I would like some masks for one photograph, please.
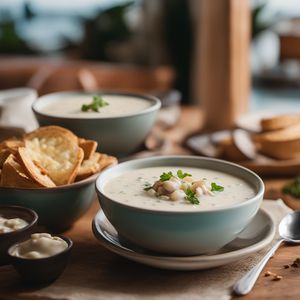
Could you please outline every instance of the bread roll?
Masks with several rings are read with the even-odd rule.
[[[269,118],[263,119],[261,121],[261,126],[263,131],[269,131],[283,129],[296,124],[300,123],[300,115],[294,115],[288,114],[290,115],[280,115]]]
[[[300,123],[286,128],[270,132],[257,135],[253,138],[256,144],[259,151],[264,154],[277,159],[296,159],[300,158]]]

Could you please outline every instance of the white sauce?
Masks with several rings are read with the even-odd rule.
[[[68,98],[64,96],[65,97],[55,99],[47,100],[45,99],[39,102],[37,109],[41,112],[51,116],[77,118],[99,118],[116,117],[134,114],[142,111],[148,108],[153,105],[151,102],[141,98],[132,97],[128,96],[110,95],[102,95],[103,100],[110,104],[99,108],[99,112],[95,112],[90,110],[87,112],[83,112],[81,108],[83,104],[89,104],[93,101],[93,96],[85,95],[73,95]]]
[[[49,257],[57,254],[65,250],[68,246],[67,242],[60,238],[46,233],[36,233],[31,235],[31,239],[21,243],[16,246],[11,254],[14,256],[24,258],[33,259],[37,259]]]
[[[6,233],[15,231],[23,228],[27,226],[28,224],[29,223],[20,218],[16,218],[8,219],[5,218],[0,216],[0,234],[2,233]]]
[[[172,167],[152,167],[128,171],[119,176],[110,179],[104,186],[104,194],[115,201],[131,206],[154,210],[167,211],[191,211],[212,210],[216,208],[226,207],[243,202],[255,196],[256,192],[254,188],[244,180],[222,172],[206,169],[194,168]],[[153,184],[163,172],[167,172],[171,171],[175,174],[180,169],[184,172],[192,174],[193,178],[201,179],[206,178],[208,186],[213,182],[224,187],[224,191],[220,192],[214,192],[213,196],[206,195],[200,196],[200,205],[194,205],[185,200],[173,201],[161,199],[143,190],[146,183]]]

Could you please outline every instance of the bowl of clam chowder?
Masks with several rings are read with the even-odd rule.
[[[161,106],[160,100],[154,97],[136,94],[109,92],[100,91],[98,92],[62,92],[45,95],[39,98],[33,103],[32,108],[40,126],[54,125],[58,125],[69,129],[79,136],[83,136],[87,139],[96,140],[101,151],[116,156],[121,157],[131,153],[138,149],[153,126],[157,113]]]
[[[249,223],[256,214],[263,198],[264,185],[261,179],[253,172],[236,164],[220,160],[190,156],[164,156],[134,160],[120,164],[102,173],[98,178],[96,184],[97,195],[101,206],[107,218],[115,228],[121,238],[146,249],[173,255],[195,255],[214,252],[233,240]]]

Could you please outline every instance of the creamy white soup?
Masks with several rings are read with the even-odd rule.
[[[87,111],[83,111],[82,108],[85,105],[91,105],[93,102],[93,95],[73,95],[68,97],[46,100],[40,101],[37,107],[38,111],[52,116],[76,118],[100,118],[117,117],[134,114],[142,111],[148,108],[153,105],[151,101],[141,98],[119,95],[102,95],[101,97],[103,100],[104,105],[98,107],[98,111],[94,111],[91,106]]]
[[[103,190],[105,195],[118,202],[131,206],[154,210],[171,211],[184,211],[207,210],[229,206],[243,202],[255,196],[256,190],[244,180],[222,172],[207,169],[175,167],[153,167],[127,171],[120,175],[110,179],[104,186]]]

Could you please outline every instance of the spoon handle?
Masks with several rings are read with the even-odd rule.
[[[247,273],[233,286],[233,290],[236,295],[245,295],[249,293],[252,289],[259,275],[264,267],[268,261],[274,254],[275,252],[283,241],[283,239],[279,239],[273,246],[265,255],[262,260]]]

